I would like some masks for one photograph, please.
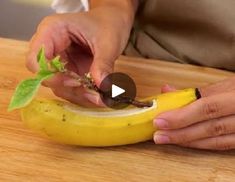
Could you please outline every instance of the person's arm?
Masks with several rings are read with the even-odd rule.
[[[138,2],[139,0],[108,0],[90,0],[89,3],[90,9],[98,8],[102,6],[102,7],[107,6],[114,6],[115,8],[119,8],[119,10],[124,12],[125,15],[127,12],[130,18],[133,18],[138,6]]]
[[[120,0],[122,1],[118,0],[90,0],[89,2],[90,8],[94,8],[100,6],[112,5],[117,7],[126,8],[130,10],[132,9],[136,10],[138,5],[138,1],[140,0]]]
[[[123,36],[122,42],[121,44],[125,46],[123,47],[122,45],[122,51],[127,43],[133,24],[136,12],[139,4],[139,0],[89,0],[89,10],[92,14],[92,12],[99,14],[102,14],[104,17],[104,19],[110,19],[107,21],[110,21],[115,22],[117,26],[122,27],[121,33]],[[118,27],[113,27],[116,28]]]
[[[121,12],[122,15],[125,21],[127,21],[127,23],[129,23],[133,21],[135,14],[136,11],[138,6],[138,1],[140,0],[90,0],[90,9],[93,9],[107,6],[110,7],[114,7],[114,10],[117,11]]]

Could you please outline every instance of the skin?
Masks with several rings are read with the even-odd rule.
[[[156,144],[174,144],[186,147],[202,149],[217,150],[226,150],[235,149],[235,83],[235,77],[229,79],[204,87],[199,89],[201,93],[202,98],[191,104],[183,108],[163,113],[158,116],[154,121],[154,125],[159,129],[154,135],[154,140]],[[163,92],[167,92],[175,90],[175,89],[169,86],[165,86],[162,90]]]
[[[80,75],[90,72],[96,84],[99,86],[102,79],[113,71],[114,62],[124,49],[128,40],[132,25],[137,4],[137,0],[97,0],[91,0],[91,9],[89,12],[54,15],[45,18],[39,25],[37,31],[31,40],[26,65],[30,71],[35,72],[38,70],[38,65],[36,59],[37,54],[42,45],[44,45],[46,52],[46,56],[49,60],[56,55],[60,55],[63,61],[67,63],[66,68]],[[63,75],[57,75],[52,79],[43,83],[46,86],[51,88],[55,95],[81,105],[90,106],[92,102],[97,105],[102,105],[101,99],[97,93],[91,92],[85,89],[74,80]]]
[[[126,46],[132,25],[136,9],[138,4],[137,0],[90,0],[91,10],[85,13],[78,13],[58,15],[53,15],[45,18],[39,25],[36,33],[31,40],[26,66],[33,72],[38,71],[38,65],[36,61],[36,56],[43,43],[46,50],[47,59],[50,59],[59,54],[66,63],[66,68],[80,75],[90,71],[96,83],[99,87],[101,81],[105,76],[113,71],[114,63],[116,59],[122,52]],[[167,112],[160,115],[152,121],[158,130],[153,137],[156,144],[174,144],[186,147],[215,150],[226,150],[235,149],[235,78],[229,79],[206,87],[200,88],[202,98],[191,104],[183,108]],[[63,75],[58,75],[51,80],[44,82],[44,85],[51,88],[55,95],[81,105],[90,106],[92,102],[97,105],[102,105],[99,95],[93,92],[89,92],[82,87],[74,80]],[[169,86],[164,86],[161,92],[168,92],[176,89]]]

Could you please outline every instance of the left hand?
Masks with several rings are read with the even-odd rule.
[[[158,128],[154,135],[154,140],[156,144],[175,144],[187,147],[203,149],[218,150],[224,150],[235,149],[235,77],[231,78],[215,84],[201,88],[199,88],[202,98],[185,107],[171,111],[160,114],[154,121],[154,125]],[[164,92],[171,91],[171,87],[165,87],[163,90]]]

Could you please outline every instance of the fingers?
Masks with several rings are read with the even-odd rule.
[[[82,86],[81,83],[74,79],[67,78],[69,79],[65,79],[63,83],[65,87],[78,87]]]
[[[38,52],[42,46],[44,46],[47,59],[51,59],[56,55],[60,54],[63,51],[69,46],[71,42],[65,25],[63,21],[56,16],[51,16],[47,17],[42,21],[38,27],[36,34],[33,37],[30,42],[29,51],[27,55],[26,67],[30,70],[30,71],[35,72],[38,70],[37,57]],[[59,24],[58,22],[59,19]]]
[[[97,86],[99,86],[104,78],[109,74],[113,72],[114,66],[114,60],[104,59],[94,59],[93,64],[92,62],[91,70],[92,76],[94,79]]]
[[[93,91],[89,91],[85,93],[84,96],[84,97],[90,101],[92,103],[96,105],[101,107],[105,107],[105,105],[102,100],[100,94],[96,93],[98,92]]]
[[[73,87],[79,87],[80,85],[80,84],[77,80],[70,77],[62,73],[57,73],[56,75],[51,78],[44,81],[43,82],[42,84],[47,87],[51,87],[53,88],[57,87],[59,88],[60,86]],[[66,69],[70,70],[75,73],[77,72],[76,67],[73,63],[74,62],[68,62],[65,66]]]
[[[26,67],[33,72],[38,72],[37,54],[42,45],[44,45],[47,59],[51,59],[56,55],[66,53],[69,63],[73,64],[73,68],[76,68],[75,72],[82,75],[86,72],[90,71],[94,79],[95,83],[99,86],[104,77],[113,72],[115,58],[121,53],[121,49],[119,45],[120,39],[115,36],[113,31],[105,33],[103,28],[102,31],[95,31],[96,26],[89,23],[89,21],[82,21],[85,20],[89,20],[89,16],[85,17],[85,15],[80,17],[81,16],[60,15],[51,16],[43,20],[38,27],[37,32],[32,39],[30,45],[30,50],[27,57]],[[93,94],[77,91],[75,90],[80,87],[78,86],[75,80],[69,79],[60,75],[58,75],[48,81],[43,82],[44,85],[51,87],[56,95],[75,103],[82,103],[87,101],[87,99],[91,102],[101,105],[101,99]],[[69,53],[68,48],[72,46],[72,42],[78,45],[75,50]],[[100,28],[99,24],[97,27]]]
[[[75,104],[86,107],[103,106],[101,102],[96,98],[95,97],[91,99],[88,100],[85,96],[87,93],[86,89],[82,88],[84,87],[80,87],[72,88],[74,87],[69,87],[59,86],[61,87],[52,88],[53,93],[57,96],[67,100]]]
[[[232,135],[226,135],[215,137],[199,140],[183,144],[181,146],[187,147],[200,149],[215,150],[226,150],[235,149],[235,134],[230,134]]]
[[[38,71],[39,67],[38,63],[37,62],[37,55],[41,47],[44,46],[45,50],[45,54],[47,58],[48,59],[52,58],[54,53],[54,47],[53,43],[49,37],[48,35],[43,35],[42,37],[38,38],[38,35],[35,35],[30,42],[29,52],[28,52],[26,60],[26,66],[28,69],[29,70],[34,73]]]
[[[45,82],[43,82],[44,86],[46,86],[50,87],[56,96],[63,98],[73,103],[81,105],[88,107],[94,106],[95,105],[99,106],[104,107],[104,105],[101,99],[99,94],[97,92],[88,90],[83,87],[78,81],[67,76],[61,73],[58,74],[49,80],[48,80]]]
[[[154,139],[155,143],[160,144],[180,144],[189,142],[206,138],[235,133],[235,115],[232,115],[232,116],[220,118],[221,119],[212,120],[195,124],[195,125],[188,126],[190,127],[174,130],[169,130],[159,131],[155,132],[154,137]]]
[[[176,88],[170,85],[167,84],[165,85],[161,88],[161,93],[164,93],[176,91]]]
[[[200,92],[202,96],[203,97],[207,97],[209,96],[218,94],[228,92],[235,90],[235,86],[234,81],[235,83],[235,78],[234,76],[228,79],[224,80],[223,80],[214,84],[213,84],[200,88]]]
[[[187,106],[180,109],[178,109],[164,113],[160,114],[154,121],[154,125],[159,129],[167,130],[172,129],[177,129],[192,125],[193,124],[203,121],[219,118],[221,117],[230,115],[235,114],[235,92],[230,92],[226,93],[215,95],[208,97],[202,98]]]
[[[105,38],[95,40],[98,41],[95,45],[94,43],[94,57],[92,65],[90,70],[95,82],[97,86],[100,86],[101,83],[104,78],[109,74],[113,72],[114,68],[114,64],[119,55],[121,54],[122,50],[120,47],[120,40],[117,40],[117,38],[114,39],[113,37],[113,33],[109,31],[107,32],[106,33]],[[110,42],[110,40],[112,40],[115,42]]]
[[[77,80],[70,77],[62,73],[57,73],[56,75],[49,79],[45,81],[44,80],[42,84],[47,87],[55,88],[59,88],[60,86],[69,87],[80,87],[81,85],[81,83],[77,81]]]

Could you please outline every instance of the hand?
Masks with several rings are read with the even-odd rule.
[[[220,150],[224,150],[235,149],[235,77],[223,81],[206,87],[204,87],[199,89],[202,96],[202,98],[187,106],[183,108],[167,112],[161,114],[154,120],[154,124],[158,129],[154,135],[154,140],[156,144],[175,144],[187,147],[203,149]],[[174,90],[168,86],[163,88],[163,92]]]
[[[103,8],[97,8],[87,13],[79,13],[55,15],[47,17],[41,22],[37,30],[30,43],[30,48],[26,65],[31,72],[36,72],[38,69],[38,65],[36,59],[37,54],[42,45],[44,45],[46,52],[46,57],[50,59],[59,54],[66,63],[66,68],[80,75],[84,75],[84,73],[91,72],[93,79],[99,87],[101,81],[105,76],[113,71],[114,63],[116,59],[122,52],[127,42],[131,27],[131,21],[125,21],[123,13],[119,15],[120,10],[114,7],[111,8],[105,7]],[[44,85],[51,88],[54,93],[58,96],[68,100],[71,102],[78,103],[81,105],[91,105],[87,100],[98,105],[103,105],[98,94],[87,91],[74,80],[61,74],[59,74],[50,80],[43,83]]]

